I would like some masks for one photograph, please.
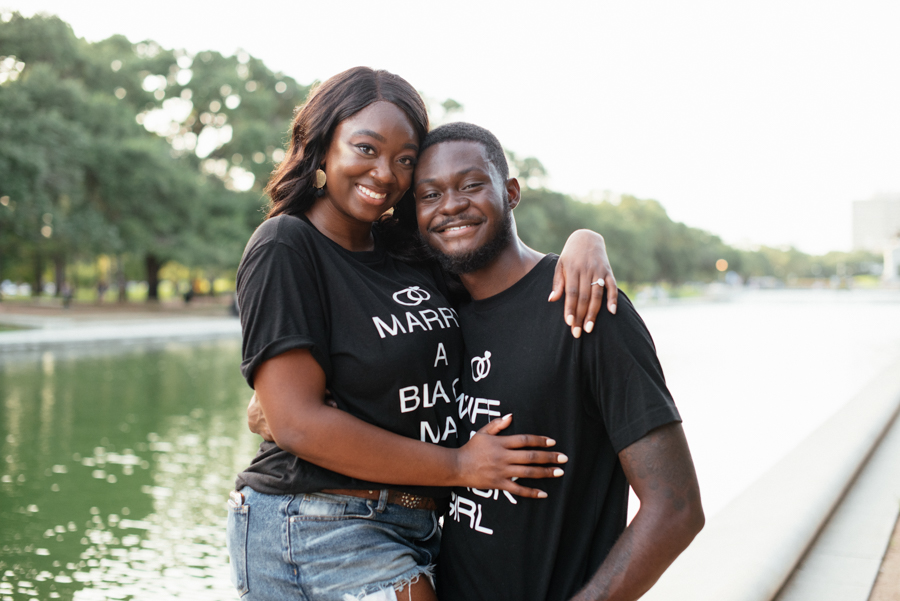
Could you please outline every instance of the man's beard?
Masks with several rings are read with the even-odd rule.
[[[491,239],[481,246],[471,251],[453,254],[445,254],[427,244],[424,245],[431,257],[437,260],[446,271],[456,274],[465,274],[477,271],[487,266],[511,243],[513,235],[512,220],[512,210],[505,204],[504,215]]]

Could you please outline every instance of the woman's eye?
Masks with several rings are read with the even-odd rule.
[[[415,166],[416,162],[415,158],[409,157],[404,157],[400,159],[401,164],[408,166]]]
[[[364,154],[370,155],[375,153],[375,151],[373,147],[369,145],[363,144],[359,144],[361,145],[357,145],[357,148],[361,150]]]

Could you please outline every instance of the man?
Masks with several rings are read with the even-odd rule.
[[[556,449],[569,456],[564,477],[536,483],[550,495],[545,500],[514,497],[502,491],[456,489],[445,519],[441,558],[438,565],[437,590],[440,601],[509,600],[633,600],[645,593],[702,528],[704,521],[697,481],[678,413],[666,387],[650,335],[628,299],[622,295],[616,317],[601,309],[595,334],[575,340],[558,314],[562,307],[547,303],[556,258],[531,250],[517,237],[511,213],[521,198],[518,181],[509,178],[503,149],[492,134],[472,124],[452,123],[433,130],[424,141],[413,183],[420,234],[446,269],[457,274],[473,299],[458,309],[470,368],[462,379],[462,393],[452,407],[462,442],[491,419],[512,412],[513,424],[503,435],[537,431],[558,441]],[[629,482],[642,504],[630,526],[625,527]]]

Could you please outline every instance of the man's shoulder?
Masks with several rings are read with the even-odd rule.
[[[541,306],[548,304],[553,307],[556,303],[547,303],[547,298],[552,288],[554,273],[559,257],[554,254],[544,254],[522,278],[500,293],[497,296],[507,302],[516,303],[536,304],[541,301]]]
[[[645,332],[649,333],[644,322],[633,303],[625,292],[620,289],[618,292],[618,297],[615,315],[609,312],[607,306],[608,298],[605,291],[601,307],[597,317],[595,329],[605,327],[628,331],[632,330]]]
[[[549,348],[563,348],[571,337],[570,330],[564,320],[564,301],[549,302],[548,298],[552,289],[553,278],[557,257],[553,255],[545,255],[528,274],[507,289],[490,298],[476,301],[469,300],[458,307],[464,334],[468,339],[473,336],[483,341],[492,340],[497,344],[528,345],[539,345]]]

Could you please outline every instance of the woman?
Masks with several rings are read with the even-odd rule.
[[[502,490],[542,499],[544,492],[516,484],[515,478],[559,477],[566,458],[558,453],[532,449],[553,447],[554,442],[542,436],[491,436],[510,424],[511,416],[496,420],[459,449],[443,447],[456,436],[453,414],[462,348],[459,328],[443,275],[431,262],[401,261],[387,253],[415,257],[415,244],[401,222],[414,217],[409,205],[400,205],[392,218],[381,217],[398,204],[410,186],[418,148],[429,127],[423,100],[406,81],[390,73],[358,67],[330,78],[316,90],[294,118],[289,153],[268,184],[273,209],[248,243],[237,276],[244,339],[242,371],[258,396],[276,444],[263,443],[253,463],[239,477],[230,504],[228,538],[235,586],[249,599],[391,599],[397,590],[408,599],[435,599],[428,575],[440,542],[434,510],[445,493],[440,487],[457,485]],[[589,279],[569,275],[583,290],[577,317],[580,321],[590,300],[595,315],[600,299]],[[333,393],[336,408],[324,402],[326,388]],[[488,403],[474,410],[491,411]]]

